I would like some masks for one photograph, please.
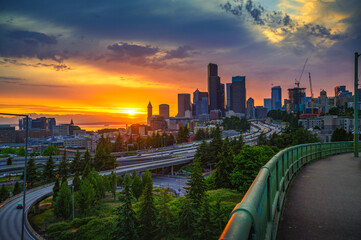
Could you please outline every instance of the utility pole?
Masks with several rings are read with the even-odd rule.
[[[355,52],[355,67],[354,86],[354,92],[355,90],[354,99],[354,155],[355,157],[359,157],[358,143],[359,137],[358,110],[358,104],[359,100],[358,91],[358,57],[361,55],[357,53],[359,52]]]

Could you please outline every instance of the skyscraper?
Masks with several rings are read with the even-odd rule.
[[[195,113],[194,112],[194,116],[198,119],[199,119],[199,116],[203,114],[208,114],[208,92],[201,92],[197,89],[193,94],[193,105],[195,109],[193,109]]]
[[[231,90],[230,98],[231,96],[230,106],[231,110],[235,112],[236,113],[246,113],[245,108],[246,110],[246,99],[245,76],[236,76],[232,77],[232,83],[230,88]]]
[[[247,112],[246,117],[249,119],[254,119],[255,117],[255,112],[254,99],[250,97],[247,101]]]
[[[219,94],[220,100],[219,99],[220,104],[219,109],[221,110],[222,114],[223,115],[224,115],[225,105],[225,85],[222,83],[220,83],[220,96]]]
[[[150,125],[150,121],[152,114],[152,106],[150,100],[149,103],[147,107],[147,124]]]
[[[220,78],[218,75],[218,68],[217,64],[209,63],[208,66],[208,99],[209,111],[212,110],[218,109],[222,111],[224,111],[224,85],[222,91],[221,87]],[[223,95],[223,102],[222,99],[222,93]]]
[[[191,111],[191,107],[190,94],[178,94],[178,117],[185,117],[185,111],[189,110],[190,111]]]
[[[167,104],[160,104],[159,107],[159,115],[163,117],[164,119],[168,119],[169,117],[169,105]]]
[[[271,110],[272,108],[272,99],[268,98],[264,98],[264,108],[268,109],[267,110],[267,112]]]
[[[282,107],[282,91],[280,86],[274,86],[276,87],[272,87],[271,93],[272,101],[272,109],[275,110],[280,110]]]
[[[230,109],[231,95],[231,87],[232,83],[226,83],[226,93],[227,99],[226,106],[228,110]]]

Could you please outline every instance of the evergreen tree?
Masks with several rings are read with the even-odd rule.
[[[203,200],[205,196],[206,188],[205,180],[203,176],[201,168],[199,159],[195,158],[193,162],[192,167],[191,173],[189,179],[187,183],[189,187],[186,188],[187,193],[186,197],[190,199],[194,202],[197,209],[200,207]]]
[[[110,191],[111,191],[114,197],[114,201],[116,199],[116,195],[117,181],[117,177],[116,172],[115,174],[112,170],[112,172],[109,176]]]
[[[242,133],[237,140],[237,138],[234,138],[230,143],[230,145],[232,149],[234,154],[239,154],[239,153],[241,150],[244,144]]]
[[[59,149],[56,147],[52,145],[49,145],[47,148],[46,147],[42,153],[42,156],[49,156],[58,155],[59,153]]]
[[[71,216],[72,212],[72,196],[70,188],[65,184],[62,184],[62,185],[58,194],[54,207],[54,213],[57,217],[65,219],[67,219]]]
[[[58,193],[60,189],[60,187],[59,178],[56,178],[56,181],[53,188],[53,201],[55,202],[58,195]]]
[[[83,171],[83,169],[81,167],[81,153],[77,150],[73,160],[70,165],[70,171],[71,173],[75,173]]]
[[[0,202],[4,201],[9,197],[9,193],[6,187],[4,186],[6,185],[2,185],[1,189],[0,190]]]
[[[233,153],[232,149],[228,146],[228,141],[224,141],[222,148],[222,152],[218,153],[216,166],[215,177],[215,183],[217,188],[231,188],[232,186],[231,180],[230,176],[234,168],[233,159]]]
[[[81,181],[80,188],[76,196],[77,207],[81,213],[87,215],[87,214],[93,205],[94,206],[96,202],[95,200],[96,196],[96,191],[95,193],[94,187],[86,177],[85,179]]]
[[[137,175],[136,174],[132,181],[132,185],[131,185],[133,196],[138,200],[141,195],[143,191],[143,185],[141,180],[139,176]]]
[[[14,186],[13,193],[13,195],[16,195],[20,193],[21,191],[21,187],[18,181],[17,180]]]
[[[31,184],[30,185],[30,186],[34,186],[33,185],[38,179],[37,166],[36,166],[34,157],[31,157],[27,165],[27,173],[26,178],[27,176],[27,183]]]
[[[105,196],[105,187],[104,185],[102,176],[96,171],[92,170],[89,174],[87,178],[88,178],[90,182],[93,186],[95,190],[96,194],[96,201],[98,202],[102,198]]]
[[[81,181],[79,177],[79,176],[78,172],[76,172],[72,182],[72,184],[74,187],[74,191],[78,191],[80,189]]]
[[[194,224],[194,223],[197,218],[198,214],[194,206],[194,204],[192,200],[188,198],[185,198],[183,203],[179,212],[179,231],[183,237],[189,238],[193,239],[193,237],[195,233],[195,228],[196,224]]]
[[[214,132],[214,136],[209,145],[209,160],[213,165],[216,161],[216,158],[219,152],[221,152],[222,147],[223,143],[222,136],[221,137],[221,132],[218,125],[217,125],[216,129]]]
[[[86,178],[89,174],[90,172],[90,168],[87,162],[82,173],[82,178]]]
[[[123,140],[123,138],[119,135],[121,134],[119,134],[116,139],[113,147],[113,152],[122,152]]]
[[[66,185],[68,186],[68,182],[66,177],[64,175],[61,180],[61,185],[65,184]]]
[[[88,166],[89,169],[91,165],[91,156],[89,151],[87,150],[84,154],[80,161],[80,167],[79,171],[82,172],[84,171],[86,166]]]
[[[54,163],[52,155],[50,155],[47,161],[42,174],[42,179],[46,182],[50,182],[54,180],[55,176],[54,167]]]
[[[112,146],[109,140],[110,139],[107,139],[102,136],[99,140],[96,150],[93,167],[98,171],[103,170],[110,169],[114,168],[115,160],[116,159],[114,156],[110,155],[112,151]]]
[[[131,181],[129,174],[127,173],[124,178],[123,183],[123,190],[121,193],[120,199],[123,203],[117,210],[116,228],[113,234],[113,240],[127,240],[134,239],[134,240],[138,239],[138,230],[137,232],[138,223],[136,218],[136,214],[133,209],[131,201],[133,197],[130,189]]]
[[[207,143],[204,139],[200,145],[199,145],[197,149],[194,157],[200,159],[201,165],[203,167],[207,167],[207,166],[209,163],[210,156],[209,155],[210,147],[208,143]]]
[[[267,138],[266,134],[262,132],[258,137],[257,142],[257,144],[258,146],[267,145]]]
[[[200,214],[200,218],[198,219],[197,226],[196,234],[199,240],[200,239],[212,239],[213,235],[213,224],[211,220],[211,215],[209,209],[209,204],[207,199],[205,199],[202,204],[201,212]]]
[[[214,221],[215,232],[219,233],[222,232],[227,222],[227,218],[225,218],[225,215],[223,210],[222,212],[221,205],[221,200],[218,200],[213,210],[213,218],[212,218]]]
[[[161,190],[161,198],[160,207],[158,211],[159,212],[158,223],[157,239],[171,239],[172,234],[170,230],[171,228],[170,224],[171,220],[171,213],[169,207],[168,201],[169,195],[169,189],[167,188]]]
[[[146,181],[143,192],[143,195],[141,196],[140,203],[141,208],[139,214],[140,229],[141,235],[143,239],[151,239],[154,237],[156,230],[156,211],[154,203],[153,190],[153,183],[152,179],[151,172],[147,170],[144,174]]]
[[[66,152],[65,150],[62,158],[59,164],[59,173],[60,177],[66,177],[67,179],[68,175],[68,165],[66,156]]]
[[[12,157],[8,157],[7,160],[7,165],[12,165]]]

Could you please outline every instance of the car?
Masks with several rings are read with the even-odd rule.
[[[20,203],[18,204],[17,204],[16,208],[19,209],[23,209],[23,205],[24,204]]]

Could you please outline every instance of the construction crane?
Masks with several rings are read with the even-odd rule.
[[[307,65],[308,58],[306,58],[306,60],[303,66],[303,68],[299,78],[297,79],[296,77],[295,82],[295,84],[298,89],[300,84],[300,83],[303,73],[305,69],[306,63]]]
[[[310,84],[311,98],[311,113],[313,114],[314,113],[313,102],[313,93],[312,86],[311,75],[309,71],[309,80]]]

